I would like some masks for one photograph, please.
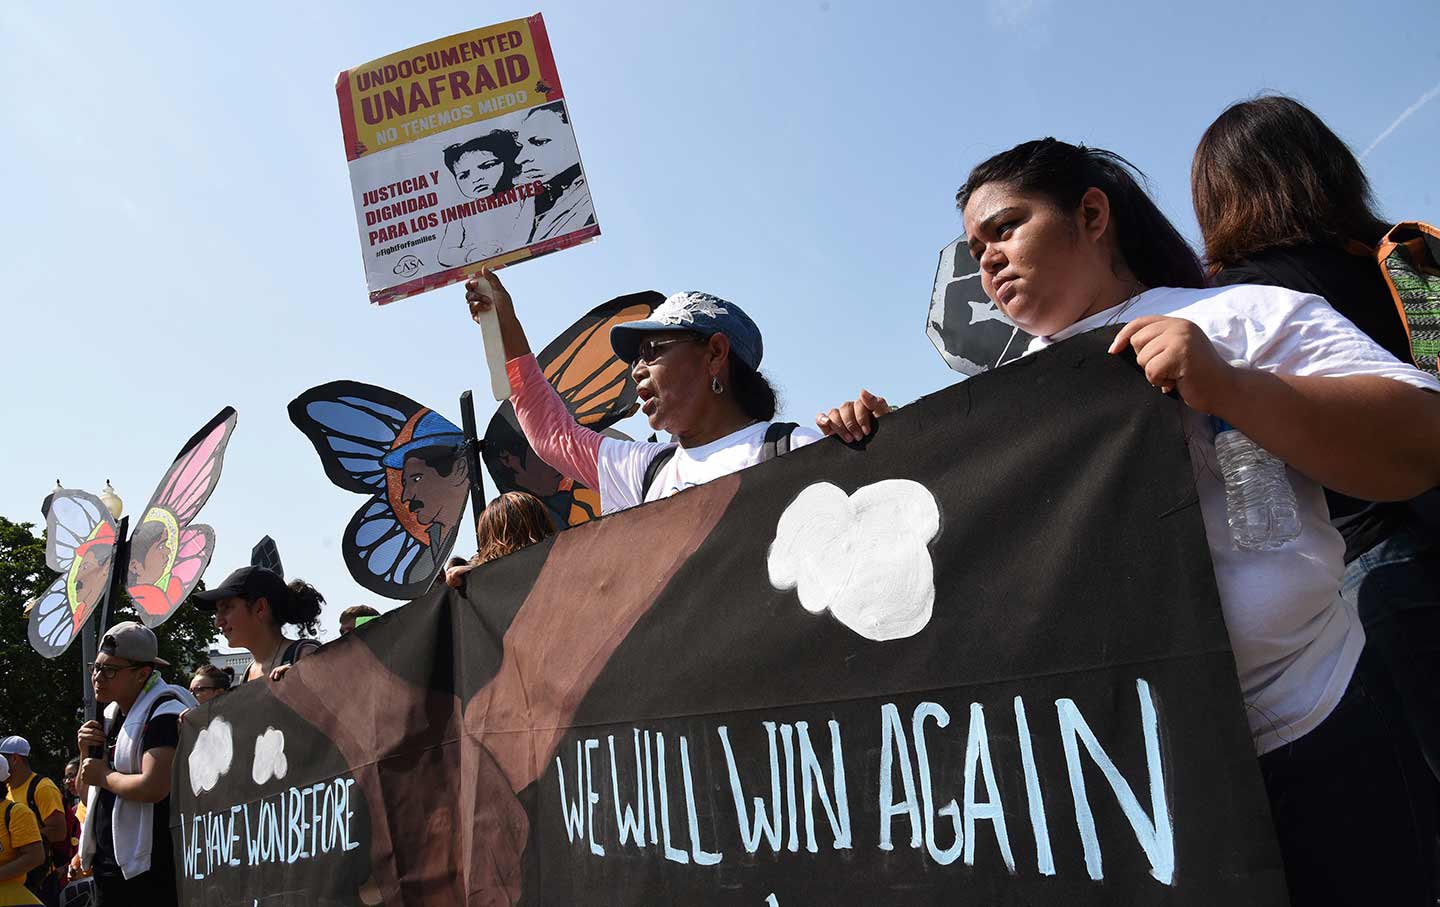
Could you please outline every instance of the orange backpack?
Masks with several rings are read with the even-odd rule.
[[[1440,376],[1436,358],[1440,353],[1440,228],[1419,222],[1402,222],[1393,227],[1381,241],[1375,253],[1406,330],[1415,366],[1431,374]]]

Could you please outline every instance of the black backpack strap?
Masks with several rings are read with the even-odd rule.
[[[765,433],[759,462],[765,462],[777,456],[782,456],[789,453],[791,449],[791,433],[798,428],[798,424],[791,422],[770,423]]]
[[[643,503],[659,472],[674,456],[677,448],[672,446],[663,450],[654,457],[647,466],[643,478],[640,497],[641,502]]]
[[[302,653],[309,654],[319,649],[321,645],[318,641],[310,638],[302,638],[294,641],[289,645],[277,667],[281,665],[293,665]]]
[[[42,883],[54,868],[52,861],[50,849],[51,845],[45,836],[43,819],[39,812],[35,797],[35,793],[41,779],[40,775],[32,773],[26,796],[27,805],[35,819],[40,836],[43,858],[40,864],[27,873],[27,882]],[[7,831],[8,829],[8,813],[7,815]]]

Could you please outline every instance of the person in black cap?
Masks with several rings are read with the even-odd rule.
[[[668,432],[677,443],[634,442],[605,437],[577,424],[540,370],[516,315],[510,296],[494,273],[486,269],[465,284],[473,318],[493,309],[499,317],[515,414],[533,450],[556,471],[599,492],[602,512],[611,512],[669,496],[687,487],[707,482],[821,438],[820,432],[788,423],[774,423],[777,395],[758,370],[764,346],[759,329],[738,305],[705,293],[691,291],[671,295],[645,320],[614,326],[609,337],[616,355],[630,366],[642,408],[652,428]]]
[[[219,586],[191,595],[196,607],[215,614],[215,625],[230,646],[247,649],[252,654],[252,663],[239,679],[240,683],[267,676],[277,680],[291,664],[318,648],[319,642],[311,638],[291,639],[283,634],[284,625],[295,625],[307,637],[315,633],[324,598],[313,586],[298,579],[287,584],[281,576],[264,566],[247,566],[233,571]]]

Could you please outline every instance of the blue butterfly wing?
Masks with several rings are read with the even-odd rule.
[[[321,460],[327,476],[336,486],[358,493],[374,494],[385,489],[385,471],[380,461],[408,420],[424,407],[412,400],[388,389],[351,381],[335,381],[307,390],[288,405],[291,422],[310,440]]]
[[[336,381],[307,390],[288,405],[291,420],[313,444],[331,481],[343,489],[371,496],[349,521],[342,543],[342,555],[352,576],[362,587],[385,597],[408,600],[423,594],[431,586],[459,533],[453,529],[442,543],[434,547],[414,537],[398,522],[386,494],[386,470],[381,462],[408,421],[424,408],[419,403],[388,389],[351,381]]]
[[[424,594],[430,588],[453,548],[458,532],[458,525],[434,546],[417,539],[400,524],[383,491],[370,499],[351,519],[342,542],[342,553],[352,576],[366,589],[388,598],[411,600]]]

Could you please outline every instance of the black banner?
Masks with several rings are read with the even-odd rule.
[[[585,524],[473,572],[464,591],[439,590],[326,646],[276,683],[251,683],[186,717],[172,813],[184,904],[926,904],[1284,904],[1283,878],[1218,602],[1176,402],[1153,391],[1130,360],[1104,353],[1112,330],[1083,336],[903,407],[862,447],[827,441],[659,502]]]

